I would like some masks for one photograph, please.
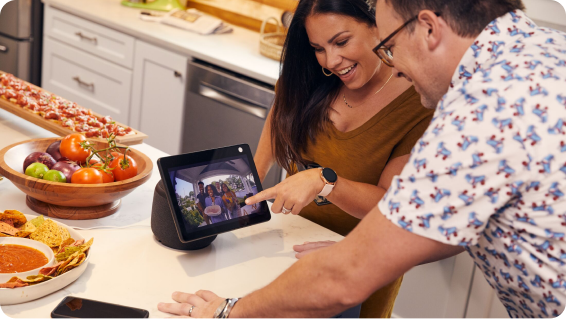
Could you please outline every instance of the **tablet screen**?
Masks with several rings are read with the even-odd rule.
[[[222,152],[222,157],[217,151],[214,157],[204,162],[190,163],[180,166],[171,166],[166,169],[168,180],[170,199],[177,216],[177,225],[186,241],[192,240],[239,228],[269,219],[269,212],[265,202],[252,205],[245,205],[245,199],[254,195],[261,191],[261,186],[257,181],[257,174],[254,166],[250,164],[251,154],[235,154],[231,152]],[[177,156],[191,156],[189,154]],[[193,160],[199,157],[192,157]]]

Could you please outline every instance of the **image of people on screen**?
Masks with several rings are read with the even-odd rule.
[[[193,229],[239,218],[262,211],[258,205],[245,205],[245,199],[254,195],[258,192],[253,175],[245,158],[236,158],[227,161],[185,168],[171,172],[171,178],[174,185],[178,203],[184,220],[186,229]]]

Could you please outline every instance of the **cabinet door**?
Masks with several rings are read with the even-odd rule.
[[[183,120],[184,116],[184,102],[187,73],[187,63],[189,58],[140,41],[136,41],[136,50],[134,64],[134,75],[132,95],[132,106],[130,118],[130,125],[149,136],[144,142],[165,152],[173,155],[180,153]]]

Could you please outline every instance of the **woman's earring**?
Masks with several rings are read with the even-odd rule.
[[[331,71],[330,74],[328,74],[325,72],[325,68],[323,67],[322,67],[323,74],[328,77],[333,75],[333,74]]]

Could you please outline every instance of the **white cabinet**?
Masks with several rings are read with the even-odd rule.
[[[186,93],[188,57],[176,54],[138,40],[135,45],[134,72],[132,95],[132,104],[130,118],[130,125],[137,128],[149,136],[144,142],[169,154],[180,154],[181,145],[185,92]]]
[[[53,8],[46,5],[45,10],[42,80],[42,87],[46,90],[65,98],[104,116],[108,115],[117,121],[130,126],[129,120],[133,57],[135,38]]]
[[[393,317],[410,318],[461,318],[465,316],[467,307],[468,297],[473,278],[474,264],[466,251],[456,256],[443,260],[415,267],[405,274],[393,311]]]
[[[128,125],[129,118],[130,98],[132,71],[125,68],[92,55],[45,36],[44,40],[43,57],[42,88],[56,94],[87,108],[91,109],[95,112],[104,116],[109,115],[117,121]]]

